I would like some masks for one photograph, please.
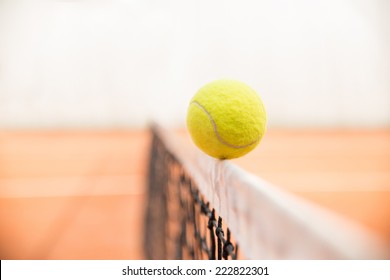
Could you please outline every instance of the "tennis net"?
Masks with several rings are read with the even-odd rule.
[[[331,259],[378,259],[389,258],[389,246],[354,223],[282,190],[239,168],[228,161],[221,161],[207,157],[183,142],[174,132],[155,125],[152,128],[152,140],[149,171],[149,192],[146,222],[145,242],[146,258],[151,259]]]

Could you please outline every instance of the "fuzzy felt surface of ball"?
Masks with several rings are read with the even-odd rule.
[[[231,159],[240,157],[252,151],[260,142],[266,130],[267,118],[265,109],[262,101],[259,95],[249,86],[239,81],[233,80],[218,80],[207,84],[198,90],[190,102],[187,113],[187,127],[193,141],[202,151],[211,156],[220,159]]]

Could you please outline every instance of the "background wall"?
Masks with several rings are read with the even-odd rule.
[[[213,1],[209,0],[183,1],[178,0],[164,1],[152,0],[116,1],[66,1],[0,0],[0,127],[142,127],[154,118],[171,125],[184,125],[188,101],[201,85],[215,79],[234,78],[246,82],[261,94],[269,113],[269,126],[301,126],[374,127],[390,126],[390,2],[383,0],[335,0]]]

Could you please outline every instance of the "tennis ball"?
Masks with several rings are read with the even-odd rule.
[[[205,85],[199,90],[190,102],[187,114],[187,127],[193,141],[202,151],[211,156],[220,159],[229,159],[241,157],[254,149],[259,143],[265,132],[267,119],[265,109],[262,101],[259,95],[249,86],[241,82],[233,80],[218,80]]]

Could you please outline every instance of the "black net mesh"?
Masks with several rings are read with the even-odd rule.
[[[194,181],[188,174],[179,161],[166,147],[156,130],[152,129],[153,136],[149,170],[149,193],[146,226],[145,242],[146,258],[151,259],[238,259],[238,246],[233,239],[229,230],[218,215],[213,207],[199,191]]]

